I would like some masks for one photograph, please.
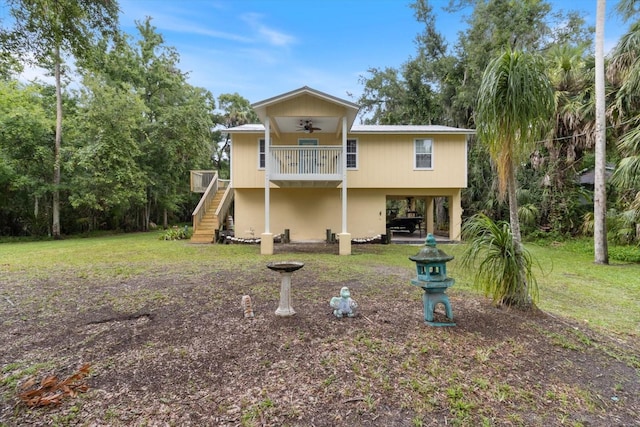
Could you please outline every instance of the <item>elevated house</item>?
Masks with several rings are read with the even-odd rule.
[[[433,232],[435,197],[447,197],[449,210],[449,240],[459,240],[461,230],[461,190],[467,186],[467,140],[474,130],[437,126],[391,125],[354,125],[359,108],[356,104],[307,87],[298,89],[252,104],[262,123],[239,126],[228,130],[231,135],[231,178],[229,183],[222,183],[214,174],[194,216],[194,241],[213,241],[213,231],[233,200],[235,237],[260,237],[261,254],[272,254],[274,237],[288,228],[291,241],[325,240],[328,230],[334,231],[339,241],[339,254],[350,255],[352,239],[386,234],[386,200],[411,198],[425,200],[425,224],[427,232]]]

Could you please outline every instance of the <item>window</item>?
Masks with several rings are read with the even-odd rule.
[[[264,169],[265,167],[265,139],[260,139],[259,142],[259,169]]]
[[[347,168],[353,169],[357,169],[358,165],[357,158],[357,139],[347,139],[347,145],[346,160]]]
[[[433,141],[430,139],[416,139],[414,146],[415,169],[433,169]]]

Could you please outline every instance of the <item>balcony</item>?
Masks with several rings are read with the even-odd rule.
[[[281,187],[336,187],[342,182],[343,174],[342,146],[271,146],[269,150],[269,163],[270,181]]]

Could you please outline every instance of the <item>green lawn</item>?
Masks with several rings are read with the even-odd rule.
[[[639,409],[640,264],[595,265],[588,240],[526,245],[542,267],[538,275],[541,313],[494,308],[472,288],[473,274],[458,267],[464,244],[437,246],[455,257],[446,270],[457,282],[449,291],[457,327],[435,328],[422,324],[421,290],[409,284],[416,267],[409,258],[421,248],[407,245],[354,245],[352,256],[338,256],[336,246],[276,246],[276,255],[262,256],[258,245],[194,245],[184,241],[160,241],[161,232],[0,245],[0,378],[0,425],[243,425],[331,425],[466,426],[633,425]],[[24,383],[54,373],[62,379],[84,363],[92,364],[88,393],[66,398],[61,405],[30,409],[17,398]],[[279,296],[279,277],[265,266],[273,260],[301,260],[306,266],[292,278],[296,317],[283,319],[273,315]],[[327,303],[344,286],[349,286],[360,305],[356,319],[335,319]],[[257,315],[251,321],[241,316],[241,295],[251,294]]]
[[[159,232],[92,238],[82,238],[57,241],[0,244],[0,271],[20,271],[28,275],[46,274],[50,270],[73,268],[77,273],[96,277],[137,275],[160,267],[187,272],[195,267],[214,260],[219,265],[228,263],[243,268],[251,268],[274,259],[286,259],[287,255],[260,256],[257,245],[190,245],[183,241],[161,241]],[[552,314],[564,316],[624,335],[640,336],[640,264],[629,264],[614,262],[607,266],[594,264],[589,240],[578,240],[564,243],[526,245],[541,267],[536,270],[540,292],[539,308]],[[331,254],[295,254],[296,259],[308,262],[322,260],[326,274],[344,273],[357,274],[378,265],[414,268],[408,257],[417,253],[420,247],[404,245],[382,245],[373,253],[359,253],[358,246],[353,245],[353,256],[342,257]],[[448,275],[456,279],[456,285],[451,292],[474,291],[472,287],[472,273],[460,270],[457,264],[465,245],[438,245],[438,247],[456,257],[448,266]]]

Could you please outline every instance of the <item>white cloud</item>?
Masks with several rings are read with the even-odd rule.
[[[240,18],[244,21],[257,32],[259,36],[267,42],[267,44],[280,47],[287,47],[292,44],[296,43],[296,38],[283,32],[271,28],[261,23],[262,15],[255,13],[247,13]]]

